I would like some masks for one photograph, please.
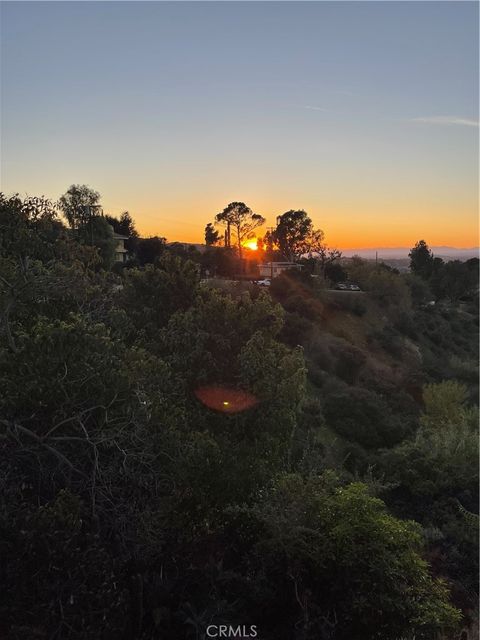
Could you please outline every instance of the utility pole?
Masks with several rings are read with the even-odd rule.
[[[231,247],[231,239],[230,222],[227,222],[226,233],[225,237],[226,239],[226,247],[229,248]]]
[[[90,229],[90,245],[93,246],[93,226],[92,222],[96,214],[96,209],[100,209],[100,205],[82,205],[83,219],[83,223],[84,227],[88,222]]]
[[[271,276],[271,280],[273,280],[273,242],[271,242],[271,253],[270,258]],[[276,227],[270,226],[272,227],[267,227],[267,231],[269,231],[271,235]],[[280,218],[277,218],[277,222],[278,224],[278,219]]]

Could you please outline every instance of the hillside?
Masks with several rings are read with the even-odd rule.
[[[270,293],[286,309],[286,321],[281,336],[289,345],[301,344],[304,350],[309,382],[308,426],[301,437],[314,444],[303,463],[313,468],[327,464],[353,477],[370,476],[394,513],[421,521],[426,531],[436,531],[433,539],[427,539],[429,557],[435,558],[436,572],[451,579],[457,604],[467,609],[474,607],[476,570],[470,560],[475,557],[476,531],[463,521],[460,507],[475,512],[477,496],[476,412],[464,407],[478,403],[478,314],[476,304],[462,305],[439,301],[434,306],[411,295],[412,279],[386,270],[390,283],[386,292],[376,288],[363,292],[337,292],[320,289],[314,279],[291,272],[273,282]],[[425,389],[430,389],[436,403],[444,403],[443,411],[426,400]],[[433,426],[435,431],[426,434],[426,424]]]
[[[462,627],[475,629],[476,609],[478,463],[476,362],[478,322],[474,264],[438,264],[423,277],[358,260],[350,261],[347,278],[360,284],[362,292],[330,291],[324,278],[296,270],[274,279],[268,290],[249,282],[201,281],[201,264],[158,239],[154,244],[160,255],[112,269],[111,232],[95,247],[62,224],[48,200],[0,197],[0,290],[0,483],[0,539],[4,593],[0,607],[0,636],[5,639],[144,640],[203,638],[209,625],[232,627],[235,636],[255,634],[267,640],[399,640],[458,640]]]

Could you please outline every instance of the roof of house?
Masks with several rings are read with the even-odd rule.
[[[258,266],[266,266],[270,267],[273,263],[274,268],[275,266],[279,267],[280,266],[287,267],[296,266],[294,267],[299,267],[303,266],[293,262],[285,262],[287,261],[281,262],[275,262],[275,260],[272,264],[272,262],[268,262],[260,265]]]
[[[124,240],[128,240],[129,238],[129,236],[122,235],[115,232],[113,232],[113,236],[114,238],[119,240],[123,239]]]

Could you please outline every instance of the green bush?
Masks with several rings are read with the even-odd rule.
[[[261,631],[263,637],[281,640],[333,637],[339,640],[370,640],[374,637],[395,640],[404,635],[415,635],[420,638],[433,638],[438,630],[457,627],[461,614],[447,603],[447,590],[443,582],[430,577],[425,562],[420,559],[421,541],[420,528],[415,523],[398,520],[388,514],[383,503],[369,495],[366,486],[358,483],[340,487],[330,473],[319,477],[302,478],[296,475],[281,477],[250,512],[257,524],[253,527],[264,532],[248,556],[248,564],[255,586],[255,591],[263,600]]]
[[[323,410],[327,424],[334,429],[337,433],[351,442],[356,442],[368,449],[373,449],[383,447],[389,447],[399,442],[405,437],[407,429],[399,416],[394,415],[385,401],[374,393],[365,389],[351,388],[348,393],[342,393],[330,396],[325,399]]]

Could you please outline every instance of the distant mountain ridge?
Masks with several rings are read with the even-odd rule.
[[[346,257],[357,255],[361,257],[374,259],[378,252],[378,258],[408,258],[408,254],[411,248],[404,247],[388,248],[377,247],[379,248],[367,248],[349,249],[351,248],[342,249],[342,254]],[[479,247],[465,248],[460,248],[445,246],[432,246],[431,249],[435,257],[438,257],[449,260],[465,260],[479,256]]]

